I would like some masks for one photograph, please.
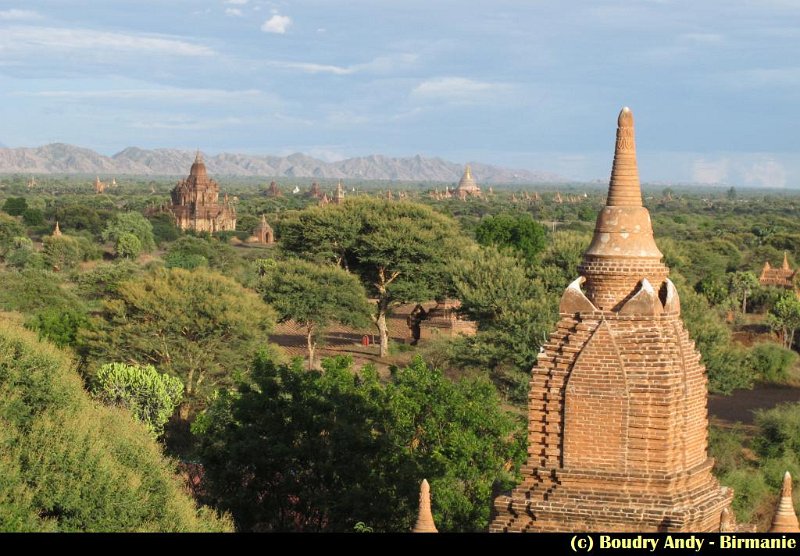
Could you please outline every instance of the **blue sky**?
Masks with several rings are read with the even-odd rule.
[[[200,148],[207,152],[283,154],[300,151],[328,160],[371,154],[440,156],[457,162],[476,161],[557,173],[574,180],[608,179],[613,149],[616,114],[628,104],[636,116],[640,172],[644,181],[716,183],[800,188],[800,0],[588,0],[584,1],[484,0],[138,0],[134,1],[0,0],[0,141],[7,146],[32,146],[63,141],[111,154],[128,146]]]

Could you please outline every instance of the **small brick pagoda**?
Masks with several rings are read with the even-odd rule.
[[[201,232],[231,231],[236,229],[236,213],[235,208],[229,201],[226,194],[221,204],[219,200],[219,186],[216,181],[209,178],[202,156],[198,151],[194,162],[191,167],[189,176],[178,183],[171,193],[172,205],[167,208],[175,219],[177,227],[183,230],[190,229]]]
[[[759,277],[759,281],[762,286],[771,286],[792,289],[794,288],[794,278],[797,271],[792,269],[789,264],[787,253],[784,253],[783,265],[779,268],[774,268],[766,261]]]
[[[654,240],[649,211],[643,207],[635,150],[633,114],[627,107],[619,115],[615,154],[606,206],[600,211],[592,241],[578,269],[580,276],[566,288],[560,303],[560,320],[533,368],[529,398],[529,435],[528,462],[522,467],[523,481],[517,488],[496,498],[490,532],[564,531],[707,532],[736,527],[729,510],[733,491],[720,486],[711,473],[713,461],[707,454],[707,379],[699,354],[680,317],[680,300]]]

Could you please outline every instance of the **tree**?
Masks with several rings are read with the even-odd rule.
[[[28,208],[28,206],[25,198],[21,197],[9,197],[4,203],[3,207],[3,211],[10,215],[15,216],[21,216]]]
[[[227,277],[206,269],[191,271],[176,269],[160,269],[117,285],[104,301],[100,315],[93,320],[93,330],[81,331],[85,354],[94,370],[102,362],[117,361],[141,365],[153,365],[160,371],[179,377],[184,384],[189,401],[196,404],[202,401],[204,396],[223,384],[229,384],[234,371],[243,371],[258,349],[267,345],[269,332],[274,324],[274,313],[258,296]],[[188,405],[182,410],[182,416],[188,416]]]
[[[17,218],[0,213],[0,256],[5,257],[9,250],[13,248],[17,239],[21,237],[28,238],[24,228]]]
[[[541,280],[537,279],[520,258],[498,252],[496,247],[469,249],[457,263],[452,264],[456,296],[462,301],[461,312],[478,323],[478,334],[466,342],[467,349],[466,360],[492,370],[495,379],[519,393],[523,401],[527,395],[529,372],[535,361],[540,348],[557,319],[556,297],[547,293]],[[504,368],[510,364],[512,368],[507,372]]]
[[[485,246],[491,245],[501,248],[509,248],[518,252],[529,262],[534,262],[545,247],[546,229],[528,214],[504,214],[485,217],[476,229],[475,233],[478,243]]]
[[[83,259],[83,252],[77,240],[68,236],[63,235],[61,236],[45,236],[43,239],[43,246],[42,255],[47,266],[55,271],[67,270],[76,267]]]
[[[356,198],[338,204],[314,207],[288,217],[282,223],[280,229],[284,249],[312,261],[334,263],[359,276],[369,295],[377,299],[373,319],[380,335],[380,356],[385,357],[388,353],[388,330],[386,322],[387,313],[396,305],[413,301],[422,301],[444,297],[449,289],[446,260],[467,243],[460,235],[457,223],[425,206],[406,202],[393,202],[371,198]]]
[[[155,438],[161,436],[165,425],[182,399],[183,395],[183,385],[178,378],[158,373],[153,366],[127,365],[123,363],[110,363],[100,367],[96,377],[96,384],[93,390],[94,396],[109,405],[124,408],[130,411],[136,419],[143,423]]]
[[[365,291],[357,277],[335,266],[324,266],[300,260],[292,260],[279,262],[271,260],[259,260],[259,269],[262,277],[257,287],[265,302],[272,306],[277,312],[279,321],[293,320],[305,328],[310,369],[314,367],[316,350],[318,339],[329,325],[334,322],[352,326],[365,326],[369,320],[370,310]]]
[[[41,210],[33,208],[27,208],[22,214],[22,218],[25,225],[30,226],[42,226],[44,223],[44,216]]]
[[[135,259],[142,253],[142,243],[136,235],[128,232],[123,232],[117,238],[115,248],[118,256],[127,259]]]
[[[800,301],[794,292],[785,292],[769,311],[767,317],[767,322],[773,330],[780,333],[783,345],[786,349],[791,349],[794,343],[794,338],[796,330],[800,327]]]
[[[102,233],[102,241],[118,243],[121,237],[125,234],[132,234],[137,238],[141,244],[142,252],[151,252],[155,247],[155,243],[152,224],[141,214],[137,212],[116,213]]]
[[[3,425],[0,429],[0,443],[4,448],[0,464],[0,531],[94,531],[98,532],[171,531],[222,531],[232,529],[229,520],[216,517],[208,508],[198,509],[174,474],[174,464],[164,457],[160,448],[141,424],[135,422],[128,413],[93,402],[83,389],[83,381],[76,372],[70,356],[7,319],[0,322],[0,411]]]
[[[249,382],[239,384],[235,392],[224,391],[192,427],[200,439],[200,452],[212,501],[233,513],[239,530],[352,531],[359,521],[377,531],[409,531],[416,517],[420,477],[428,478],[435,494],[433,511],[441,531],[482,531],[488,523],[493,486],[510,487],[514,478],[513,471],[524,457],[522,426],[501,409],[494,387],[485,380],[451,382],[437,370],[429,368],[419,359],[395,373],[393,381],[384,387],[373,367],[354,374],[350,357],[340,357],[323,361],[324,372],[304,371],[299,364],[278,366],[263,354],[256,359]]]
[[[749,295],[760,286],[758,278],[753,272],[746,271],[744,272],[736,272],[731,275],[730,280],[730,289],[737,299],[741,299],[742,314],[746,314],[747,300]]]

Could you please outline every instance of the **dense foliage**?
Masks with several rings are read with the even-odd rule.
[[[91,362],[125,361],[145,365],[151,364],[161,371],[179,377],[184,384],[189,401],[201,401],[216,388],[231,381],[233,372],[246,366],[254,354],[268,343],[268,334],[275,320],[274,312],[264,304],[256,293],[247,290],[232,280],[207,269],[188,270],[175,268],[157,270],[117,285],[102,302],[102,313],[93,319],[93,328],[84,332],[85,354]]]
[[[249,382],[240,384],[236,391],[222,392],[214,404],[195,422],[194,429],[199,435],[211,500],[232,513],[240,530],[352,531],[359,521],[378,531],[408,531],[416,518],[419,482],[427,477],[434,494],[433,509],[438,527],[444,531],[483,530],[487,525],[494,486],[508,487],[524,454],[522,427],[500,409],[492,384],[477,379],[452,382],[417,358],[406,368],[397,370],[388,386],[381,383],[373,369],[365,368],[355,375],[349,358],[326,359],[323,373],[302,370],[299,365],[277,365],[264,355],[257,357]]]
[[[98,405],[88,398],[69,356],[8,321],[1,321],[0,329],[0,443],[3,447],[0,463],[0,531],[218,531],[228,529],[230,525],[206,509],[198,510],[183,490],[173,469],[143,426],[133,421],[126,412]]]
[[[137,420],[143,423],[155,438],[162,434],[164,426],[182,399],[183,393],[183,385],[178,378],[158,373],[152,365],[145,366],[127,365],[123,363],[112,363],[101,366],[97,373],[93,392],[95,397],[107,404],[129,410]]]

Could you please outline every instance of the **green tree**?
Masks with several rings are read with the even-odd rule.
[[[385,357],[388,353],[388,332],[386,317],[391,308],[402,303],[442,298],[449,288],[446,260],[466,243],[459,232],[457,223],[425,206],[407,202],[393,202],[371,198],[357,198],[343,203],[311,208],[288,217],[282,223],[280,229],[284,249],[312,261],[334,263],[358,275],[370,296],[377,299],[373,319],[380,335],[380,356]]]
[[[464,355],[469,362],[491,369],[495,379],[510,388],[524,400],[526,395],[530,369],[533,365],[540,348],[557,319],[557,297],[548,295],[542,282],[533,275],[520,258],[500,253],[493,247],[468,250],[457,263],[452,264],[456,296],[462,301],[461,312],[478,323],[478,334],[464,343],[468,348]]]
[[[33,227],[36,226],[42,226],[45,222],[43,214],[41,210],[33,208],[27,208],[22,214],[22,218],[25,225]]]
[[[59,347],[76,347],[79,330],[88,326],[88,317],[84,312],[74,308],[58,308],[48,307],[39,311],[26,323],[26,327],[39,333],[39,337],[48,339]]]
[[[0,213],[0,255],[4,258],[10,249],[14,248],[17,238],[23,237],[27,237],[25,229],[17,218]]]
[[[269,332],[275,320],[274,313],[255,292],[248,291],[231,279],[205,269],[190,271],[175,268],[158,270],[119,284],[103,302],[102,312],[94,319],[93,328],[82,333],[86,354],[95,368],[98,362],[121,361],[143,365],[153,364],[158,370],[180,378],[185,386],[189,401],[196,403],[219,386],[230,383],[233,372],[245,369],[256,350],[267,345]],[[182,414],[186,418],[189,407],[185,407]]]
[[[82,378],[75,372],[72,358],[49,343],[37,340],[34,334],[5,319],[0,324],[0,413],[3,425],[0,429],[0,443],[4,448],[0,463],[0,531],[93,531],[97,532],[172,531],[222,531],[231,529],[230,520],[217,518],[212,510],[197,508],[174,474],[174,464],[164,458],[160,448],[141,424],[137,423],[125,412],[94,403],[83,389]]]
[[[759,281],[757,276],[753,272],[747,271],[742,272],[736,272],[731,275],[730,280],[730,290],[737,298],[741,300],[742,314],[746,313],[748,295],[749,297],[753,291],[759,288]]]
[[[156,439],[163,433],[164,427],[183,397],[183,385],[179,379],[158,373],[153,366],[127,365],[123,363],[112,363],[101,366],[96,375],[96,384],[93,390],[94,396],[106,404],[127,409],[133,414],[135,418],[143,423]]]
[[[131,233],[125,232],[119,235],[116,240],[115,250],[118,256],[127,259],[136,259],[141,253],[143,248],[141,242],[137,236]]]
[[[155,243],[152,224],[141,214],[137,212],[125,212],[123,213],[117,213],[106,226],[102,234],[103,241],[117,243],[124,234],[132,234],[137,238],[141,244],[142,252],[151,252],[155,247]]]
[[[323,361],[324,373],[303,370],[297,360],[293,366],[277,365],[263,355],[256,359],[250,382],[239,385],[236,392],[222,392],[212,406],[196,420],[193,430],[198,434],[211,500],[234,515],[239,530],[352,531],[358,522],[368,523],[376,531],[409,531],[416,517],[420,477],[429,478],[434,494],[434,515],[442,531],[479,531],[487,527],[493,486],[510,487],[514,470],[524,456],[522,427],[501,409],[494,387],[484,380],[452,382],[417,359],[409,367],[396,371],[393,382],[384,386],[372,367],[353,374],[350,358],[342,357]]]
[[[3,211],[10,215],[15,216],[21,216],[28,208],[28,206],[25,198],[19,197],[11,197],[6,199],[3,206]]]
[[[314,367],[316,347],[319,339],[329,325],[335,322],[351,326],[364,326],[368,323],[371,310],[366,298],[366,292],[357,277],[337,267],[329,265],[324,266],[300,260],[292,260],[279,262],[271,260],[259,260],[259,266],[261,279],[256,290],[262,294],[264,301],[275,309],[280,321],[293,320],[305,328],[310,369]]]
[[[63,235],[61,236],[45,236],[43,239],[43,246],[42,255],[47,266],[55,271],[68,270],[73,268],[79,264],[83,259],[83,252],[78,241],[68,236]]]
[[[800,326],[800,302],[794,292],[785,292],[769,311],[767,317],[767,322],[772,329],[780,334],[783,345],[786,349],[791,349],[794,343],[795,332]]]
[[[545,247],[546,230],[542,225],[534,221],[530,214],[509,214],[505,213],[494,216],[488,216],[482,220],[475,232],[478,243],[485,246],[491,245],[501,248],[509,248],[517,251],[529,262],[534,262]]]

